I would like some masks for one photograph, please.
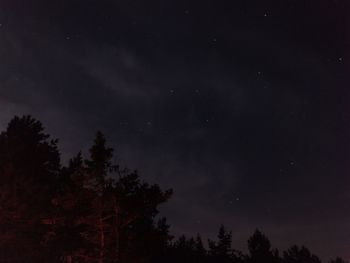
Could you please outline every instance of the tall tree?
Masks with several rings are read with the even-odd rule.
[[[55,223],[53,227],[53,234],[49,240],[50,246],[55,248],[56,253],[55,257],[60,259],[64,262],[88,262],[92,259],[96,259],[91,257],[93,246],[91,242],[85,238],[84,234],[87,230],[89,225],[88,224],[86,218],[89,217],[94,210],[92,204],[95,197],[95,192],[91,189],[85,187],[85,170],[81,153],[80,152],[77,156],[70,160],[68,167],[64,167],[62,170],[58,185],[58,190],[53,200],[54,207],[55,207],[53,215],[55,219]]]
[[[27,258],[22,262],[36,262],[42,258],[45,250],[46,235],[49,233],[51,212],[51,200],[56,190],[56,184],[57,178],[60,172],[60,158],[57,146],[57,140],[51,140],[49,135],[45,133],[41,123],[30,116],[17,117],[16,115],[9,123],[6,130],[0,134],[0,213],[1,243],[0,248],[3,258],[7,256],[3,254],[16,258],[21,261],[24,254]]]
[[[256,230],[252,236],[248,239],[248,246],[249,254],[248,261],[252,263],[277,262],[279,261],[278,251],[276,250],[272,250],[270,241],[269,240],[263,233],[258,230]]]
[[[232,262],[236,260],[237,258],[236,252],[232,249],[232,233],[231,231],[227,231],[225,227],[221,225],[217,236],[218,240],[216,242],[211,240],[208,241],[209,245],[209,254],[213,262]]]
[[[139,258],[149,257],[148,253],[156,251],[153,246],[149,246],[155,241],[154,237],[159,236],[158,242],[161,240],[165,241],[170,238],[165,235],[167,234],[166,225],[164,220],[157,224],[154,219],[158,214],[158,206],[168,200],[172,194],[172,190],[162,191],[158,185],[150,185],[144,182],[141,182],[137,173],[118,169],[118,178],[112,182],[110,190],[112,196],[113,218],[113,228],[116,236],[114,253],[119,262],[129,262],[130,257]]]
[[[106,255],[108,247],[108,241],[107,234],[111,234],[109,220],[113,213],[111,206],[110,184],[108,176],[109,174],[114,168],[111,162],[113,155],[113,149],[106,146],[106,141],[104,136],[101,132],[97,132],[93,145],[90,149],[90,158],[85,161],[85,174],[84,187],[94,192],[92,201],[91,199],[92,212],[89,216],[85,218],[86,222],[89,226],[88,232],[85,234],[89,241],[95,244],[95,248],[92,255],[97,258],[99,263],[105,262]]]
[[[207,258],[207,251],[204,246],[201,236],[198,233],[195,240],[195,246],[196,258],[196,262],[205,262]]]
[[[113,149],[108,147],[102,132],[97,132],[89,157],[83,162],[80,157],[72,161],[69,167],[65,169],[61,179],[63,192],[56,200],[59,207],[63,210],[65,231],[80,231],[79,235],[74,235],[78,238],[82,237],[87,245],[83,247],[75,247],[71,244],[65,253],[70,258],[79,258],[88,262],[92,260],[96,262],[143,262],[148,259],[154,258],[161,246],[166,247],[169,238],[168,227],[164,219],[156,223],[155,218],[158,213],[157,207],[162,203],[168,200],[171,195],[172,190],[162,191],[158,185],[150,185],[140,181],[137,172],[130,172],[126,169],[122,169],[112,163]],[[75,226],[69,229],[69,222]],[[76,210],[85,212],[76,212]]]

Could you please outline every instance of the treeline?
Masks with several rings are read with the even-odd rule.
[[[0,262],[50,262],[143,263],[149,262],[160,263],[190,262],[255,263],[265,262],[276,263],[319,263],[320,259],[304,247],[294,246],[280,254],[277,249],[273,249],[267,237],[257,229],[248,241],[248,254],[232,249],[232,233],[221,226],[216,240],[203,241],[199,234],[195,238],[182,236],[176,239],[169,233],[169,226],[165,218],[159,217],[157,208],[171,197],[173,190],[163,190],[157,185],[151,185],[140,180],[138,173],[119,166],[113,162],[113,149],[108,147],[102,133],[98,132],[86,158],[80,153],[73,157],[66,166],[62,165],[57,145],[58,141],[53,139],[45,132],[41,122],[29,116],[13,117],[6,129],[0,135]],[[343,259],[337,258],[331,263],[345,263]]]

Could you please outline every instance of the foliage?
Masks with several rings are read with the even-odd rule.
[[[97,132],[87,158],[80,153],[70,160],[68,166],[62,166],[56,140],[51,139],[45,132],[42,123],[29,116],[13,117],[5,131],[0,133],[0,262],[53,262],[82,263],[86,262],[145,263],[188,263],[192,262],[209,263],[215,262],[230,263],[320,263],[320,259],[304,247],[293,246],[280,257],[278,251],[272,248],[270,241],[261,231],[256,230],[248,241],[248,254],[246,255],[232,248],[232,233],[222,225],[218,230],[217,240],[208,240],[208,244],[204,244],[199,233],[195,238],[182,235],[175,240],[170,234],[169,227],[165,217],[158,217],[160,205],[168,201],[172,194],[172,190],[163,190],[157,185],[151,185],[141,180],[137,172],[122,168],[113,162],[113,149],[107,146],[106,140],[102,132]],[[342,258],[336,258],[329,263],[347,263]]]

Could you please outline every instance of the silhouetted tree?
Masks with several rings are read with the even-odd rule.
[[[347,261],[340,257],[336,257],[336,258],[329,261],[329,263],[347,263]]]
[[[70,160],[68,167],[63,168],[59,179],[58,190],[56,195],[53,200],[53,203],[55,207],[54,213],[55,223],[53,227],[53,234],[49,241],[50,246],[54,247],[57,254],[56,256],[65,262],[84,262],[89,260],[93,247],[92,243],[88,241],[84,235],[88,228],[88,223],[85,219],[90,216],[94,208],[92,204],[96,194],[90,189],[85,187],[83,160],[80,152],[76,157]]]
[[[201,238],[199,234],[194,238],[192,237],[188,238],[184,235],[180,236],[178,239],[173,242],[169,248],[166,262],[188,262],[186,263],[195,262],[199,262],[203,263],[208,262],[207,256],[208,256],[207,252],[204,246]]]
[[[286,263],[321,263],[320,259],[316,256],[311,253],[307,248],[303,246],[301,247],[295,246],[293,246],[283,253],[283,262]]]
[[[90,252],[90,257],[95,258],[97,262],[102,263],[106,260],[114,235],[111,224],[113,215],[112,199],[110,187],[111,182],[107,175],[115,169],[111,162],[113,155],[113,149],[106,146],[106,141],[104,136],[101,132],[97,132],[93,145],[90,149],[90,158],[85,161],[85,165],[83,171],[83,184],[84,188],[91,191],[90,200],[91,212],[84,219],[84,223],[88,225],[87,231],[84,234],[88,241],[93,244],[93,248]]]
[[[129,262],[130,258],[135,258],[135,262],[139,262],[135,257],[143,258],[152,256],[149,253],[155,250],[151,242],[155,242],[154,237],[158,237],[157,242],[163,240],[165,241],[169,239],[167,236],[167,227],[164,218],[158,225],[155,221],[155,218],[158,214],[158,206],[168,200],[172,194],[172,190],[163,191],[156,185],[150,185],[140,181],[137,172],[130,173],[125,170],[118,170],[118,179],[111,185],[112,195],[112,202],[114,214],[114,223],[113,228],[117,237],[115,241],[116,255],[121,262]]]
[[[169,250],[173,236],[171,235],[169,230],[170,226],[168,225],[165,217],[161,217],[158,221],[156,225],[152,231],[150,238],[148,241],[148,248],[145,249],[147,249],[149,254],[150,262],[159,263],[161,263],[167,261],[169,256]]]
[[[213,261],[222,262],[229,262],[231,259],[232,251],[231,247],[232,243],[232,233],[227,231],[223,225],[221,225],[219,229],[218,237],[217,235],[218,240],[217,242],[210,240],[208,240],[209,248],[209,253]]]
[[[277,262],[279,261],[279,257],[278,252],[277,250],[272,250],[270,241],[269,240],[263,233],[258,230],[256,230],[252,236],[248,239],[248,248],[249,252],[248,261],[252,263]]]
[[[196,244],[195,240],[191,237],[192,238],[188,238],[184,235],[182,235],[173,243],[172,248],[172,255],[170,258],[170,262],[197,262],[195,261],[196,253]]]
[[[203,242],[201,237],[198,233],[195,240],[196,262],[206,262],[207,260],[208,253],[203,244]]]
[[[283,258],[279,257],[278,250],[272,249],[269,239],[257,229],[248,241],[248,255],[244,255],[239,251],[232,249],[232,233],[221,226],[216,241],[208,240],[208,251],[205,247],[199,234],[195,238],[183,236],[174,241],[169,232],[169,226],[165,218],[158,218],[158,207],[172,196],[172,190],[163,191],[158,185],[151,185],[140,180],[137,172],[124,169],[112,162],[113,149],[107,146],[105,137],[101,132],[97,133],[93,144],[90,149],[88,158],[84,159],[81,153],[71,159],[66,167],[61,167],[59,152],[57,148],[57,140],[51,140],[40,122],[29,116],[13,118],[5,131],[0,134],[0,262],[27,262],[104,263],[110,262],[119,263],[207,263],[211,262],[230,263],[321,263],[320,259],[304,247],[293,246],[283,253]],[[328,263],[348,263],[340,258],[336,258]]]
[[[61,179],[63,192],[55,200],[59,207],[63,208],[64,221],[64,232],[61,228],[61,233],[68,231],[78,239],[83,238],[85,242],[77,242],[83,247],[70,245],[70,249],[65,252],[66,256],[73,259],[77,258],[88,261],[93,259],[97,262],[143,262],[157,256],[162,246],[166,247],[169,239],[168,228],[165,218],[156,223],[155,218],[158,213],[157,206],[166,201],[171,196],[172,190],[163,191],[156,185],[150,185],[140,181],[137,172],[130,172],[126,169],[121,169],[116,165],[112,165],[113,149],[106,146],[106,141],[102,133],[98,132],[93,145],[90,150],[90,157],[83,162],[80,156],[71,161],[69,167],[65,168]]]
[[[30,116],[17,117],[16,115],[9,123],[6,130],[0,134],[0,240],[0,251],[2,259],[12,257],[12,260],[24,262],[38,262],[38,260],[43,260],[43,255],[47,252],[45,244],[51,223],[51,200],[56,190],[55,187],[57,178],[60,172],[60,160],[59,153],[57,149],[57,140],[50,140],[50,136],[44,132],[44,129],[41,123]]]
[[[240,254],[236,251],[232,249],[232,232],[226,230],[224,226],[222,224],[219,229],[218,236],[217,235],[218,240],[216,242],[211,240],[208,240],[209,248],[209,253],[208,251],[211,261],[212,262],[238,262],[240,259]]]

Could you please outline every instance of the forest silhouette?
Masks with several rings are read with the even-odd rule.
[[[102,132],[97,132],[87,158],[80,152],[65,165],[61,163],[57,140],[52,138],[45,131],[41,122],[30,116],[16,116],[9,123],[5,131],[0,134],[0,262],[49,262],[144,263],[148,262],[161,263],[195,262],[208,263],[216,262],[225,263],[321,263],[320,259],[303,246],[293,246],[281,252],[273,248],[269,240],[260,230],[256,230],[247,242],[247,254],[232,248],[232,232],[228,231],[224,226],[220,226],[216,240],[203,241],[199,233],[196,237],[181,236],[176,239],[169,231],[170,227],[165,217],[160,217],[158,207],[169,200],[173,193],[171,189],[163,190],[157,184],[152,185],[141,180],[137,172],[121,167],[113,162],[113,149],[108,146]],[[333,263],[346,263],[342,258],[338,257],[328,262]]]

